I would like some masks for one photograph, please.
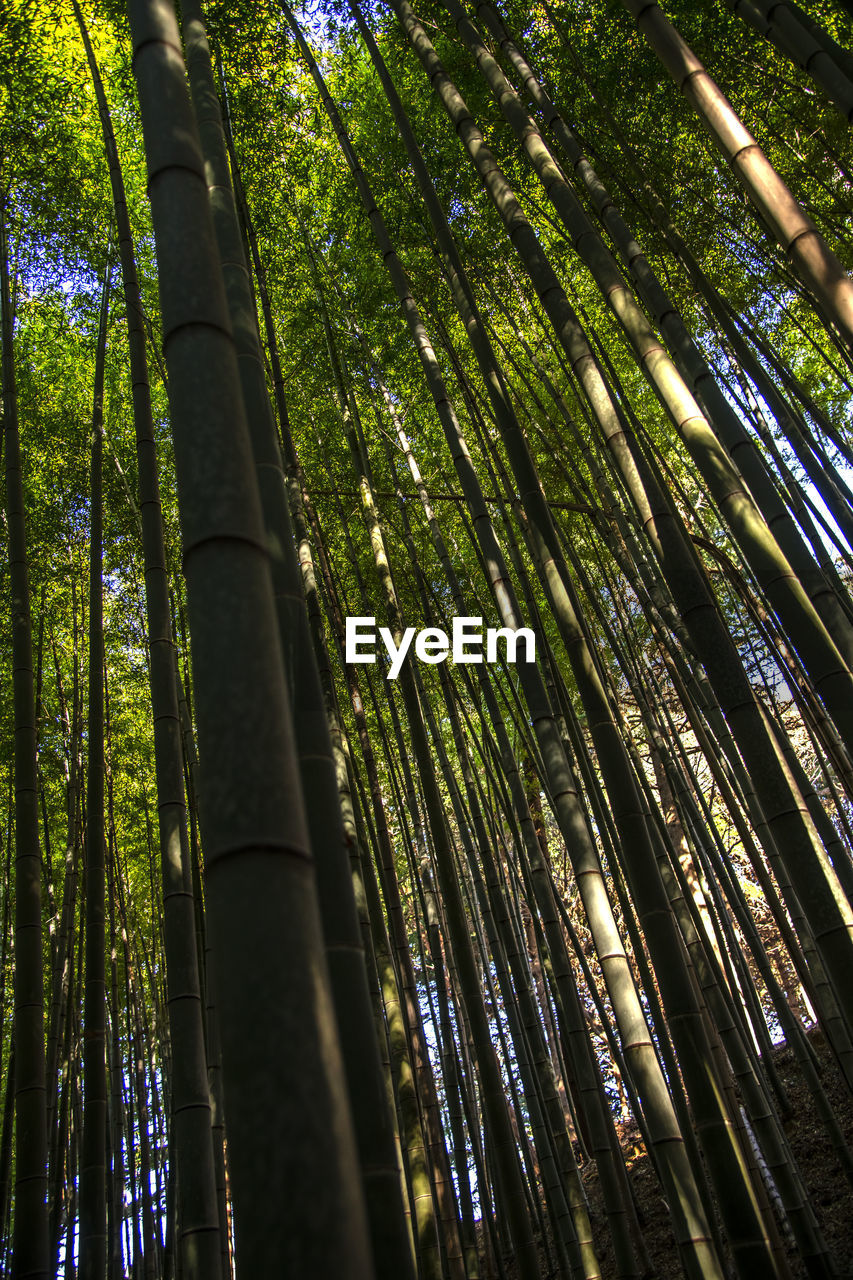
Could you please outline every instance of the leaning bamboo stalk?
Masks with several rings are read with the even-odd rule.
[[[763,0],[726,0],[728,5],[743,21],[771,43],[790,61],[807,72],[814,82],[836,107],[846,121],[853,119],[853,82],[841,67],[801,21],[795,6]]]
[[[725,159],[806,286],[838,330],[848,348],[853,341],[853,283],[830,248],[737,115],[731,104],[657,3],[646,0],[622,0],[667,71],[698,114]]]

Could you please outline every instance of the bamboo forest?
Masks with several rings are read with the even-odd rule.
[[[853,1274],[853,188],[853,2],[835,0],[302,0],[0,0],[0,274],[4,499],[0,652],[0,1275],[23,1280],[848,1280]]]

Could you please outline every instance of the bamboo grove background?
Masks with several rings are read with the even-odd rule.
[[[646,1154],[668,1219],[667,1273],[696,1277],[845,1276],[852,1259],[830,1245],[790,1141],[793,1105],[775,1063],[784,1040],[841,1183],[853,1180],[850,1135],[829,1098],[853,1089],[853,519],[851,206],[852,8],[844,2],[573,0],[323,5],[294,13],[284,4],[59,3],[4,2],[0,38],[0,246],[7,558],[3,566],[0,1272],[18,1277],[379,1277],[390,1280],[654,1274],[628,1152]],[[536,631],[537,664],[386,666],[343,663],[344,618],[359,614],[391,628],[450,626],[454,615]]]

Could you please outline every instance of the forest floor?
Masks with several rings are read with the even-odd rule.
[[[792,1051],[782,1047],[775,1053],[775,1065],[791,1103],[792,1115],[784,1124],[788,1140],[799,1166],[820,1227],[834,1259],[838,1280],[853,1280],[853,1189],[844,1175],[807,1086],[798,1069]],[[653,1267],[651,1275],[662,1280],[675,1280],[683,1275],[669,1223],[669,1216],[659,1183],[634,1123],[616,1124],[641,1218],[642,1233]],[[853,1102],[819,1032],[809,1037],[823,1068],[822,1082],[847,1141],[853,1148]],[[591,1162],[581,1170],[589,1202],[602,1278],[612,1280],[616,1274],[596,1168]],[[788,1252],[792,1276],[799,1280],[808,1273],[792,1249]],[[504,1259],[505,1280],[515,1280],[516,1270],[512,1257]],[[541,1250],[543,1280],[557,1274]],[[484,1259],[483,1276],[500,1278]]]

